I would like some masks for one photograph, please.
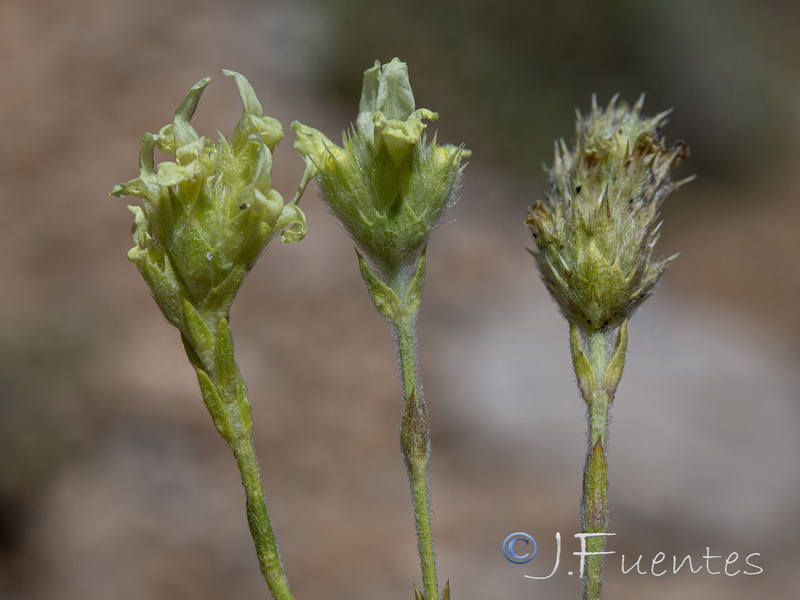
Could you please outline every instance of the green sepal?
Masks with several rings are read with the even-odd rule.
[[[382,316],[391,322],[396,322],[400,311],[400,300],[396,293],[382,281],[378,277],[372,270],[361,254],[356,250],[360,271],[374,304]]]
[[[605,373],[603,385],[612,402],[618,385],[621,379],[625,363],[628,343],[628,336],[627,319],[621,325],[618,332],[612,357]]]
[[[216,362],[214,358],[215,352],[215,345],[214,336],[202,318],[196,310],[188,301],[183,300],[183,311],[184,315],[183,324],[183,330],[188,341],[200,360],[203,367],[207,369],[213,367]]]
[[[573,365],[579,387],[583,397],[587,402],[595,385],[594,372],[584,350],[581,340],[580,333],[577,326],[570,322],[570,347]]]
[[[425,600],[425,597],[423,593],[414,585],[415,600]]]
[[[215,386],[208,374],[200,368],[196,368],[197,376],[204,402],[211,416],[216,429],[229,445],[233,444],[235,440],[235,430],[231,422],[222,400],[219,395]]]
[[[219,388],[223,391],[223,398],[226,403],[230,403],[235,401],[237,393],[237,381],[239,377],[239,371],[235,362],[234,355],[233,342],[228,320],[222,317],[219,322],[217,333],[216,354],[216,376]]]

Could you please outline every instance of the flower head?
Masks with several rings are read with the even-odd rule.
[[[245,109],[229,142],[223,138],[217,143],[199,135],[189,122],[210,79],[203,79],[191,89],[176,111],[172,122],[155,134],[145,134],[141,147],[139,177],[114,187],[112,196],[134,195],[143,198],[142,206],[130,206],[135,218],[133,234],[136,244],[127,255],[135,263],[153,292],[154,297],[169,321],[179,327],[183,319],[183,302],[188,301],[200,311],[226,314],[243,279],[271,239],[279,232],[284,243],[302,239],[305,234],[305,217],[294,202],[285,204],[280,194],[271,187],[272,153],[284,134],[280,122],[264,115],[255,93],[245,77],[232,71],[224,71],[236,81]],[[156,148],[175,159],[155,165],[154,152]]]
[[[578,115],[576,145],[570,152],[563,141],[556,145],[554,166],[549,171],[550,188],[545,200],[537,202],[531,207],[526,223],[532,232],[536,245],[533,252],[545,284],[569,321],[583,331],[596,331],[619,326],[650,295],[670,260],[651,260],[660,229],[658,210],[667,195],[686,181],[673,182],[671,172],[688,154],[688,147],[680,141],[668,148],[660,134],[667,112],[648,118],[641,117],[643,97],[631,108],[613,98],[605,110],[599,109],[594,101],[590,115]]]
[[[396,59],[383,66],[378,62],[364,73],[363,89],[355,128],[344,136],[341,148],[317,130],[297,122],[291,125],[296,134],[295,147],[315,169],[323,199],[382,277],[388,280],[411,275],[432,230],[449,204],[453,202],[462,172],[461,160],[470,154],[462,147],[437,145],[435,140],[429,144],[424,134],[427,121],[435,120],[439,115],[426,109],[416,109],[406,64]]]

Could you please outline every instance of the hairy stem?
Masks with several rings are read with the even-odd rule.
[[[581,525],[583,533],[598,534],[608,534],[608,487],[607,442],[610,409],[623,368],[627,342],[627,327],[624,322],[619,331],[578,332],[577,327],[571,326],[571,347],[574,366],[582,396],[587,405],[588,437],[587,452],[584,470],[581,509]],[[584,570],[583,600],[600,600],[602,596],[603,570],[604,556],[591,554],[605,552],[605,535],[586,538],[587,557]]]
[[[437,575],[432,526],[428,470],[430,451],[430,431],[427,411],[418,377],[415,342],[415,327],[413,319],[405,319],[394,324],[394,332],[404,393],[404,405],[400,429],[401,444],[404,460],[408,473],[411,489],[423,582],[425,600],[439,600]]]
[[[292,600],[292,594],[283,567],[272,527],[265,497],[254,447],[251,439],[243,440],[233,449],[242,478],[242,482],[245,490],[248,522],[258,557],[261,571],[275,600]]]
[[[280,557],[268,510],[253,441],[253,429],[250,402],[245,384],[234,358],[233,345],[227,316],[216,322],[212,317],[193,321],[194,325],[182,336],[188,358],[195,368],[205,404],[218,431],[234,453],[240,472],[246,496],[246,507],[248,522],[262,573],[275,600],[293,600]]]

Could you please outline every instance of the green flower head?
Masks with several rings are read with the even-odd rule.
[[[463,147],[437,145],[436,141],[428,142],[424,133],[427,121],[435,120],[439,115],[426,109],[416,109],[406,64],[396,59],[383,66],[378,62],[364,73],[363,88],[355,128],[344,135],[342,148],[315,129],[294,121],[292,128],[296,133],[295,147],[314,168],[325,202],[380,274],[390,280],[411,270],[418,260],[433,228],[455,196],[462,172],[462,159],[470,155]]]
[[[578,113],[576,145],[571,152],[563,141],[556,145],[554,166],[549,171],[550,189],[545,201],[536,202],[530,209],[527,222],[536,244],[533,252],[545,284],[569,321],[583,331],[597,331],[619,326],[650,295],[670,260],[651,260],[660,227],[658,210],[667,195],[686,181],[672,182],[671,172],[688,154],[688,147],[680,141],[668,148],[659,133],[668,112],[647,119],[641,116],[643,97],[631,108],[613,98],[605,110],[599,109],[594,100],[591,113],[584,118]]]
[[[135,218],[133,236],[136,243],[127,256],[139,269],[168,320],[179,327],[183,319],[183,302],[187,301],[199,311],[223,315],[227,313],[244,277],[272,238],[280,231],[283,242],[299,241],[306,233],[305,217],[294,202],[285,204],[280,194],[271,188],[272,153],[283,136],[281,123],[265,115],[254,91],[245,77],[232,71],[224,71],[236,81],[245,109],[229,142],[222,137],[217,144],[197,134],[189,122],[210,79],[204,79],[194,86],[177,109],[173,121],[155,134],[145,134],[141,147],[139,177],[114,187],[112,196],[134,195],[143,198],[142,206],[130,206]],[[155,165],[154,152],[156,148],[175,159]]]

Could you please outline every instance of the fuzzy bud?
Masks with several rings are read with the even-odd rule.
[[[651,293],[670,260],[652,260],[653,250],[659,235],[659,207],[669,193],[687,181],[673,182],[671,172],[690,152],[681,141],[667,148],[659,130],[665,123],[666,112],[650,118],[641,117],[643,97],[631,108],[614,97],[605,110],[598,108],[594,99],[591,114],[577,117],[577,142],[571,151],[563,141],[556,145],[554,166],[549,170],[549,194],[531,207],[526,223],[532,232],[536,245],[533,251],[545,284],[566,317],[573,325],[586,332],[600,331],[620,326]]]
[[[175,112],[173,121],[155,134],[146,133],[141,146],[139,177],[114,187],[112,196],[134,195],[143,198],[142,206],[129,207],[135,216],[133,235],[136,245],[129,253],[129,259],[137,265],[167,319],[182,331],[186,329],[185,301],[215,322],[227,313],[245,275],[273,237],[281,231],[283,241],[297,241],[305,235],[305,217],[294,202],[285,204],[280,194],[271,187],[272,153],[284,134],[280,122],[264,115],[254,91],[245,77],[232,71],[224,71],[236,81],[244,107],[244,112],[229,142],[223,138],[217,143],[198,135],[189,122],[209,81],[205,78],[193,87]],[[174,159],[155,165],[154,152],[157,148]]]
[[[370,264],[388,285],[393,286],[399,280],[410,281],[431,232],[447,207],[453,202],[463,169],[461,160],[470,154],[462,147],[438,146],[435,141],[428,143],[424,134],[425,122],[435,120],[439,115],[425,109],[416,109],[405,63],[396,59],[385,65],[376,64],[365,72],[361,99],[355,128],[343,136],[343,146],[339,147],[319,131],[297,122],[291,125],[296,134],[295,148],[312,164],[326,204],[344,226]]]

